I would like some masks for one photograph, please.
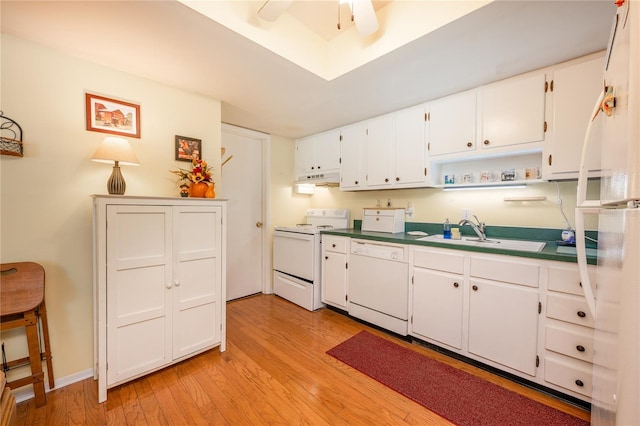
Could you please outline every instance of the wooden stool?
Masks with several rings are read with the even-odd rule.
[[[36,408],[46,404],[42,358],[46,360],[49,388],[55,388],[51,358],[46,309],[44,298],[45,272],[41,265],[32,262],[2,263],[0,269],[0,330],[6,330],[25,326],[28,347],[29,357],[9,362],[11,367],[28,361],[31,367],[31,375],[6,384],[14,389],[30,384],[34,386]],[[40,317],[43,331],[44,351],[40,351],[38,331],[38,317]]]

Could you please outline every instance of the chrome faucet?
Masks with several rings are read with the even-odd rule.
[[[476,215],[473,215],[477,222],[477,224],[472,221],[468,219],[463,219],[459,222],[458,226],[470,225],[473,229],[477,235],[479,241],[486,241],[486,224],[480,221]]]

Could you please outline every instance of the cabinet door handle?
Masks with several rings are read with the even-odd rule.
[[[470,148],[471,147],[473,146],[472,142],[467,142],[466,146]]]
[[[583,311],[578,311],[577,314],[577,316],[581,318],[585,318],[586,317],[586,313]]]
[[[386,182],[384,183],[386,183],[390,182],[389,181],[388,177],[387,179],[386,177],[384,181]]]
[[[358,185],[358,181],[357,180],[353,183],[356,185]]]
[[[175,286],[178,287],[180,286],[180,281],[176,280],[174,283]]]
[[[401,180],[399,179],[401,178],[397,177],[395,178],[396,182],[399,182]]]
[[[320,170],[321,168],[321,166],[317,166],[317,169]]]
[[[581,345],[577,345],[576,348],[579,352],[585,352],[585,347]]]
[[[473,291],[477,291],[478,290],[478,286],[477,285],[473,285],[472,287]]]
[[[454,282],[453,284],[454,288],[458,288],[459,287],[459,283],[458,282]]]
[[[583,381],[579,380],[581,379],[576,379],[578,380],[575,380],[575,384],[580,387],[583,387],[584,385]]]
[[[490,141],[489,140],[485,140],[484,139],[483,144],[486,146],[490,145]]]
[[[552,156],[551,153],[548,157],[548,163],[550,167],[552,164]]]
[[[325,260],[328,260],[329,257],[327,256],[325,256]]]
[[[261,228],[263,225],[263,223],[259,221],[257,222],[256,223],[256,227]]]
[[[166,284],[166,288],[169,289],[173,288],[172,287],[172,283],[171,282],[167,282]]]
[[[332,247],[335,248],[336,246],[335,242],[333,245],[332,243]]]

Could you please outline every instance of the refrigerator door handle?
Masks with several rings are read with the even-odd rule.
[[[600,206],[599,202],[595,200],[586,201],[587,183],[588,177],[587,156],[593,124],[601,108],[606,91],[602,90],[594,106],[594,108],[587,126],[583,143],[577,188],[577,207],[587,207]]]
[[[595,299],[594,290],[591,283],[587,264],[586,251],[586,242],[585,235],[584,216],[587,214],[598,214],[601,209],[593,208],[577,208],[575,216],[576,230],[575,239],[576,237],[576,248],[578,265],[583,289],[588,308],[593,318],[595,318]]]
[[[577,188],[577,206],[575,214],[577,260],[583,289],[588,308],[594,319],[595,317],[595,298],[588,271],[586,255],[586,244],[584,218],[585,214],[597,214],[599,211],[600,203],[596,200],[586,200],[588,174],[587,159],[587,154],[591,138],[592,126],[601,108],[605,94],[603,89],[595,103],[593,111],[586,130],[582,149]]]

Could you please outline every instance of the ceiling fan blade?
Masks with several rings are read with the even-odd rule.
[[[267,21],[273,22],[279,18],[285,10],[289,7],[293,0],[266,0],[262,6],[257,13],[259,17]]]
[[[356,27],[361,36],[367,36],[378,30],[378,20],[371,0],[352,0],[352,11]]]

